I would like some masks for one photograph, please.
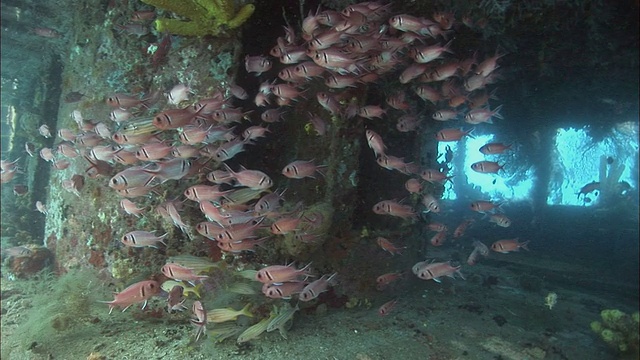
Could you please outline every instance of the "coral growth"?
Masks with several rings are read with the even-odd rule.
[[[180,16],[188,18],[189,22],[177,19],[160,18],[155,21],[156,31],[186,36],[203,36],[208,35],[217,36],[224,33],[225,30],[237,28],[245,22],[253,13],[255,9],[255,5],[249,4],[245,5],[236,12],[234,1],[230,0],[141,0],[144,2],[159,8],[170,11]]]
[[[638,330],[640,314],[637,312],[632,315],[629,315],[617,309],[608,309],[601,312],[602,322],[597,321],[591,322],[591,329],[595,332],[609,345],[621,353],[626,353],[631,354],[637,358],[639,350],[639,337]]]
[[[47,267],[53,264],[54,257],[51,251],[45,247],[33,245],[28,245],[26,246],[30,251],[27,256],[17,257],[10,259],[9,267],[10,267],[12,274],[19,278],[28,278],[35,275]]]

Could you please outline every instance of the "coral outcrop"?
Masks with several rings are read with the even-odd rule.
[[[233,0],[142,0],[143,2],[161,9],[172,12],[181,17],[187,18],[189,20],[160,18],[155,21],[155,27],[158,32],[167,32],[171,34],[186,36],[203,36],[207,35],[216,36],[223,34],[227,30],[235,29],[244,23],[254,12],[255,6],[251,4],[244,5],[237,11]]]
[[[639,320],[639,312],[629,315],[617,309],[608,309],[601,312],[602,322],[597,321],[591,322],[591,329],[595,332],[609,345],[621,353],[631,354],[637,358],[639,347],[639,336],[638,332]]]

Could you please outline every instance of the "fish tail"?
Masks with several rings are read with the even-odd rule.
[[[500,119],[504,119],[504,118],[500,113],[503,107],[503,105],[501,105],[499,106],[493,110],[493,114],[492,116]]]
[[[468,136],[473,139],[475,139],[475,135],[474,137],[473,133],[475,129],[476,128],[472,128],[472,129],[464,133]]]
[[[199,283],[194,287],[190,290],[196,295],[197,298],[201,298],[201,291],[204,286],[204,284],[203,283]]]
[[[530,241],[529,239],[528,241],[527,241],[523,243],[519,244],[519,247],[524,249],[528,251],[530,251],[527,246]]]
[[[253,314],[251,313],[249,309],[252,307],[251,303],[249,303],[242,309],[240,314],[244,315],[248,317],[253,317]]]

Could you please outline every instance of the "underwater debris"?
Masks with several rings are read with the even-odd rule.
[[[148,4],[190,19],[190,21],[185,21],[177,19],[160,18],[155,20],[154,24],[158,32],[186,36],[203,36],[208,35],[217,36],[223,34],[228,30],[234,29],[240,26],[252,15],[256,7],[252,4],[245,5],[236,12],[234,1],[228,0],[141,0]]]

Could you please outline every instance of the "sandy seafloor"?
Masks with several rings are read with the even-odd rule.
[[[237,345],[234,338],[216,344],[207,337],[194,344],[188,311],[172,315],[165,314],[159,319],[149,317],[135,321],[135,314],[141,313],[139,307],[109,315],[105,305],[98,303],[90,306],[90,320],[58,333],[45,324],[42,335],[20,326],[36,313],[29,291],[40,288],[37,281],[10,281],[2,279],[2,359],[263,359],[509,359],[514,360],[537,359],[620,359],[590,330],[589,323],[598,319],[601,309],[617,308],[629,313],[638,309],[635,301],[604,290],[593,293],[600,283],[615,287],[614,279],[608,280],[573,265],[538,261],[529,254],[514,254],[509,258],[508,269],[478,264],[473,272],[482,276],[469,276],[466,281],[445,279],[442,284],[421,281],[412,275],[406,277],[399,286],[382,292],[378,298],[371,300],[372,306],[359,305],[350,309],[323,307],[298,312],[285,340],[276,330],[246,344]],[[517,282],[518,263],[510,260],[522,260],[522,266],[529,266],[535,261],[540,266],[555,267],[563,280],[576,285],[570,289],[547,280],[539,291],[524,291]],[[380,304],[395,297],[400,300],[389,316],[382,317],[376,312]],[[552,310],[545,306],[544,297],[550,290],[558,294],[558,302]],[[488,279],[494,273],[499,282],[491,286],[483,285],[481,278]],[[165,299],[157,298],[149,304],[153,308],[165,307]],[[237,322],[249,324],[248,319],[241,316]],[[591,290],[579,286],[588,283]]]

